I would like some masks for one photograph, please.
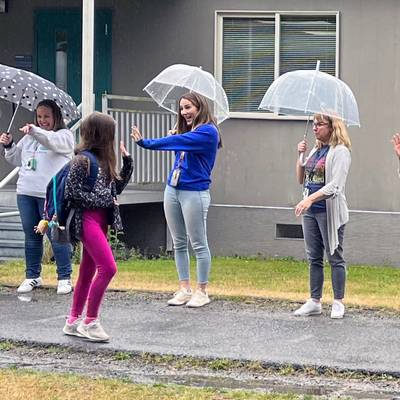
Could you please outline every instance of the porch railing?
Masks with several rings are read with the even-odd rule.
[[[102,101],[102,109],[103,113],[107,113],[115,119],[117,126],[116,130],[117,134],[116,146],[118,146],[121,139],[124,143],[128,150],[132,155],[134,163],[134,171],[132,175],[131,182],[135,184],[158,184],[165,183],[169,172],[171,168],[173,156],[172,152],[154,151],[148,151],[134,144],[133,139],[130,138],[130,132],[132,124],[138,126],[144,137],[148,139],[160,138],[166,135],[167,131],[175,125],[176,116],[168,112],[156,107],[154,101],[149,98],[103,94]],[[129,102],[129,107],[123,108],[115,106]]]

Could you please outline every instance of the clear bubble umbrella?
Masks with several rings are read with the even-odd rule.
[[[229,118],[229,106],[226,94],[223,88],[216,80],[213,75],[199,67],[181,64],[176,64],[170,66],[165,69],[146,85],[144,89],[157,103],[160,106],[176,114],[178,110],[177,102],[182,95],[188,92],[195,92],[205,97],[211,105],[218,124]]]
[[[64,119],[67,123],[80,117],[80,113],[72,97],[59,88],[53,83],[33,73],[8,66],[0,64],[0,98],[13,103],[18,104],[11,119],[7,132],[11,127],[19,107],[22,107],[31,111],[35,110],[39,102],[45,99],[50,99],[55,101],[60,108]]]
[[[259,109],[268,110],[278,114],[297,115],[311,116],[318,113],[343,120],[346,125],[360,126],[358,107],[355,97],[348,85],[340,79],[326,73],[319,71],[319,61],[315,70],[298,70],[286,73],[282,75],[271,84],[264,96],[260,104]]]
[[[358,107],[355,97],[350,88],[345,82],[329,74],[319,71],[320,60],[318,61],[315,70],[298,70],[289,72],[282,75],[273,82],[266,92],[259,106],[259,109],[269,110],[277,114],[308,116],[304,137],[305,140],[307,136],[308,127],[311,116],[315,114],[322,114],[334,118],[340,118],[346,125],[360,126]],[[304,152],[300,156],[300,162],[304,164]]]

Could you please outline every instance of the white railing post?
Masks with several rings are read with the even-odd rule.
[[[107,93],[103,93],[102,96],[102,112],[106,114],[108,114],[108,100]]]
[[[84,118],[94,111],[93,88],[94,62],[94,0],[84,0],[82,7],[82,118]]]

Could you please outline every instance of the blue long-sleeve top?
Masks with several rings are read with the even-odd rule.
[[[194,130],[181,134],[173,135],[157,139],[142,139],[136,143],[143,148],[154,150],[175,151],[175,159],[174,166],[169,175],[168,180],[168,185],[170,185],[171,178],[173,170],[178,167],[181,152],[186,152],[180,165],[181,175],[176,189],[182,190],[197,191],[207,190],[211,182],[211,174],[215,161],[218,147],[219,135],[215,124],[205,124],[199,126]]]

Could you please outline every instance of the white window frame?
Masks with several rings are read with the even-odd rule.
[[[340,11],[254,11],[232,10],[215,10],[215,21],[214,60],[214,70],[216,79],[222,86],[222,72],[223,50],[223,22],[224,18],[246,18],[275,17],[275,51],[274,79],[279,78],[279,60],[280,56],[279,52],[280,36],[280,19],[281,15],[316,16],[320,15],[325,16],[336,16],[336,31],[335,60],[335,76],[339,78],[339,45],[340,41],[339,34],[339,19]],[[303,120],[309,117],[303,116],[278,115],[274,113],[265,111],[266,112],[230,112],[230,118],[253,119],[293,120]]]

